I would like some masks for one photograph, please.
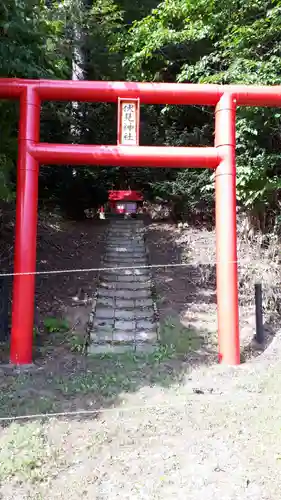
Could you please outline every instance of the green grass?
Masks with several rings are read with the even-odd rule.
[[[67,368],[66,358],[57,359],[56,372],[46,364],[46,369],[28,373],[12,373],[3,379],[0,392],[0,400],[1,416],[40,414],[83,409],[99,409],[108,406],[118,405],[123,393],[133,393],[146,386],[168,387],[180,384],[185,374],[186,366],[183,362],[184,356],[191,350],[199,348],[202,340],[194,331],[184,328],[175,318],[167,318],[161,329],[159,343],[154,352],[149,354],[128,353],[116,355],[112,354],[91,356],[85,359],[80,354],[80,339],[73,336],[70,341],[65,338],[66,356],[73,350],[78,356],[70,359],[81,360],[71,369]],[[37,486],[34,490],[37,496],[29,497],[40,499],[40,490],[44,485],[40,484],[48,480],[61,470],[67,464],[61,460],[59,447],[52,445],[48,437],[48,425],[41,420],[32,422],[23,421],[10,424],[0,431],[0,483],[17,483]]]
[[[37,422],[30,423],[14,423],[3,430],[0,435],[0,483],[11,479],[15,479],[19,482],[23,482],[27,481],[31,483],[41,482],[47,479],[50,469],[57,460],[58,456],[57,450],[50,446],[46,438],[43,426]]]
[[[141,368],[146,365],[147,359],[142,356],[135,356],[129,353],[121,355],[103,355],[91,356],[91,363],[93,368],[70,378],[62,377],[56,379],[56,385],[63,395],[80,395],[95,394],[102,398],[106,399],[118,395],[120,391],[125,392],[134,391],[137,383],[140,379],[141,373]]]
[[[165,321],[161,326],[160,333],[160,350],[163,354],[164,357],[184,356],[191,351],[199,350],[203,342],[203,338],[196,331],[191,328],[190,329],[183,326],[177,317],[168,317]]]
[[[71,335],[68,340],[68,344],[70,348],[71,352],[75,353],[85,354],[86,350],[86,340],[85,336],[73,335]]]
[[[164,387],[181,383],[186,369],[184,362],[187,354],[200,348],[202,340],[196,331],[185,328],[176,318],[167,318],[161,327],[159,344],[151,354],[128,353],[120,354],[92,355],[83,359],[83,341],[82,337],[70,336],[64,339],[63,343],[66,348],[64,355],[68,356],[72,350],[74,365],[68,369],[67,358],[56,359],[55,372],[46,365],[46,369],[28,373],[22,373],[11,375],[3,379],[0,388],[0,416],[4,416],[51,413],[73,409],[73,403],[77,409],[88,409],[93,402],[97,407],[116,403],[122,393],[134,392],[142,387],[156,385]],[[52,348],[55,353],[56,346],[51,347],[49,338],[48,343],[50,351],[48,355],[52,361]],[[75,360],[79,360],[77,366]]]
[[[46,413],[56,411],[58,401],[53,393],[52,381],[47,379],[45,376],[43,380],[40,376],[36,378],[24,373],[13,376],[11,375],[6,378],[0,389],[0,406],[1,410],[0,415],[1,417],[8,416]]]
[[[103,398],[110,398],[117,395],[121,392],[133,392],[139,388],[142,384],[149,385],[157,383],[164,386],[177,382],[181,379],[182,373],[178,366],[174,370],[168,369],[167,365],[169,361],[183,360],[184,356],[193,350],[199,349],[202,343],[202,340],[195,331],[183,327],[180,322],[173,318],[168,318],[160,330],[160,341],[154,352],[147,354],[130,353],[118,354],[91,355],[91,362],[93,365],[93,369],[70,378],[64,377],[56,380],[57,386],[64,396],[83,394],[97,394]]]

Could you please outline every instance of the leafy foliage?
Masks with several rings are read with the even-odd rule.
[[[0,76],[36,78],[72,78],[73,62],[80,67],[82,77],[90,79],[129,80],[211,83],[279,84],[281,67],[280,0],[230,0],[224,3],[217,0],[149,0],[56,0],[9,0],[0,6]],[[90,168],[86,165],[74,174],[72,169],[41,168],[40,191],[42,200],[66,207],[73,204],[73,193],[78,192],[79,206],[102,202],[106,188],[128,185],[144,189],[150,199],[156,196],[179,201],[191,212],[199,203],[212,204],[213,181],[209,171],[152,169]],[[237,196],[241,205],[250,212],[263,213],[270,208],[276,209],[279,205],[280,136],[281,114],[278,109],[240,108],[237,114]],[[86,103],[74,108],[71,104],[50,103],[43,108],[42,138],[46,141],[100,143],[114,144],[116,140],[116,110],[114,106],[102,103],[91,105]],[[185,145],[211,145],[213,141],[213,110],[202,106],[147,106],[142,108],[141,140],[142,144]],[[1,131],[0,160],[0,199],[13,198],[15,186],[16,143],[18,110],[15,103],[0,102]]]
[[[127,54],[124,63],[131,77],[157,81],[161,80],[182,82],[266,84],[271,85],[279,83],[281,42],[279,23],[281,8],[281,1],[261,1],[247,0],[243,2],[235,0],[224,3],[218,1],[200,0],[165,0],[147,17],[133,24],[127,44]],[[280,185],[278,178],[280,159],[280,113],[277,109],[243,108],[238,110],[237,125],[237,195],[241,203],[249,209],[254,209],[262,204],[264,207],[278,198]],[[184,123],[191,128],[191,133],[199,135],[201,145],[210,137],[211,118],[206,115],[204,109],[205,123],[191,110]],[[167,107],[165,111],[166,119],[166,136],[173,140],[173,130],[177,129],[183,113],[179,110],[176,117],[172,107]],[[170,187],[178,186],[179,191],[184,189],[183,179],[192,181],[193,173],[189,172],[178,172]],[[199,192],[206,193],[206,173],[201,173],[203,183],[199,183]],[[192,140],[184,134],[185,144],[193,144]],[[167,126],[172,115],[173,125]]]

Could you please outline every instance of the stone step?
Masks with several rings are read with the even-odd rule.
[[[113,241],[114,243],[117,242],[117,244],[124,242],[126,242],[126,244],[130,244],[132,242],[142,243],[144,240],[143,235],[135,234],[134,233],[130,234],[123,234],[117,233],[115,234],[108,234],[107,237],[107,242],[110,243]]]
[[[93,341],[88,347],[87,351],[89,355],[112,354],[116,355],[121,354],[130,353],[145,354],[149,354],[154,352],[157,346],[157,342],[141,342],[121,343],[117,344],[111,343],[97,343]]]
[[[136,258],[128,259],[130,258],[123,259],[109,258],[105,256],[103,260],[104,266],[104,267],[108,267],[110,264],[110,266],[118,269],[118,267],[140,268],[147,266],[147,259],[134,259]]]
[[[144,233],[142,232],[129,232],[118,231],[114,232],[111,232],[107,233],[107,242],[109,242],[112,240],[131,242],[134,241],[139,242],[143,242],[144,240]]]
[[[106,245],[106,247],[110,246],[123,247],[140,247],[144,248],[144,243],[143,238],[137,239],[129,238],[131,239],[126,239],[119,237],[121,238],[108,238]]]
[[[118,320],[150,320],[154,322],[155,318],[154,319],[155,314],[153,308],[148,308],[146,309],[137,309],[127,310],[123,309],[123,310],[116,309],[115,312],[115,319]]]
[[[111,246],[106,246],[105,249],[107,251],[115,252],[119,254],[118,255],[126,254],[128,252],[145,252],[145,246],[143,245],[135,245],[137,246],[131,245],[123,245],[125,246],[121,247],[121,244],[117,245],[115,244]],[[118,248],[121,248],[124,250],[118,250]],[[116,249],[117,247],[117,251]]]
[[[122,222],[116,221],[112,221],[112,224],[110,224],[109,228],[114,229],[118,227],[119,228],[126,228],[135,229],[144,227],[144,225],[142,222],[138,221],[135,223],[134,224],[132,220],[128,221],[124,221]]]
[[[130,343],[130,342],[134,343],[148,341],[158,341],[157,331],[153,330],[145,331],[146,330],[138,331],[129,331],[125,332],[113,330],[112,332],[108,333],[101,330],[94,330],[90,332],[91,341],[99,343],[107,342],[110,343]]]
[[[95,310],[94,312],[96,321],[97,320],[105,320],[110,319],[110,320],[115,318],[115,308],[105,307],[103,307],[99,305],[97,305]]]
[[[151,289],[152,284],[148,281],[142,282],[132,281],[134,282],[105,281],[100,282],[100,287],[106,289],[127,290],[140,290],[147,289],[147,290]]]
[[[126,259],[133,259],[131,258],[141,259],[146,258],[146,253],[144,250],[140,252],[126,252],[120,253],[112,251],[108,251],[106,250],[104,255],[110,257],[108,258],[121,259],[119,260]]]
[[[127,233],[131,233],[140,235],[144,233],[145,231],[145,227],[143,226],[125,227],[115,226],[109,226],[108,229],[107,234],[109,233],[116,234]]]
[[[102,306],[109,307],[115,308],[115,300],[114,298],[100,297],[96,299],[96,307]]]
[[[139,238],[143,236],[143,231],[139,230],[141,231],[135,230],[137,231],[130,231],[118,230],[120,229],[112,230],[112,229],[107,233],[107,237],[109,238],[113,237],[118,238],[126,238],[130,239],[134,237],[137,238]]]
[[[105,319],[95,318],[92,325],[93,330],[94,329],[97,328],[101,331],[107,332],[108,333],[112,331],[114,327],[115,321],[114,317],[112,318]]]
[[[132,269],[133,268],[139,269],[144,268],[148,265],[146,260],[139,260],[131,259],[133,260],[127,259],[122,261],[115,259],[106,259],[106,257],[103,261],[103,266],[105,269],[108,268],[114,268],[114,270],[118,269],[119,268],[124,268],[124,271],[127,267],[128,268]]]
[[[114,225],[110,225],[109,228],[109,230],[113,230],[126,231],[134,231],[139,230],[144,228],[144,225],[142,224],[121,224],[115,223]]]
[[[128,251],[139,251],[144,250],[145,252],[145,245],[140,243],[136,244],[122,244],[122,242],[119,243],[107,244],[106,247],[107,250],[114,250],[122,253]]]
[[[104,261],[107,262],[116,262],[122,265],[122,263],[139,263],[145,264],[147,261],[146,255],[141,255],[143,256],[137,255],[131,255],[127,254],[120,257],[113,255],[112,255],[105,253],[104,257]]]
[[[142,297],[135,299],[135,307],[141,307],[143,308],[153,306],[153,301],[151,297],[151,295],[150,293],[148,297]],[[116,302],[116,307],[118,307],[118,299]],[[123,300],[125,300],[124,298]]]
[[[107,241],[111,240],[112,239],[120,240],[121,239],[129,241],[143,241],[144,239],[144,231],[141,231],[125,232],[117,230],[118,231],[112,232],[114,231],[108,231],[107,234]]]
[[[150,293],[149,296],[143,298],[143,297],[135,299],[117,298],[115,303],[115,307],[119,309],[123,308],[127,309],[134,308],[141,308],[152,307],[153,305],[153,301]]]
[[[106,244],[126,245],[130,245],[132,243],[141,244],[145,243],[144,242],[143,236],[138,236],[132,235],[128,238],[127,238],[123,235],[118,236],[108,235],[107,238],[107,242]]]
[[[144,230],[144,226],[142,225],[125,225],[113,224],[115,225],[110,225],[108,228],[108,232],[139,232]]]
[[[131,245],[123,246],[111,245],[107,245],[106,247],[106,251],[109,252],[115,252],[119,254],[121,254],[129,252],[145,252],[145,248],[144,245],[137,245],[139,246]]]
[[[121,239],[120,242],[115,242],[111,243],[110,240],[106,246],[106,248],[111,247],[109,248],[115,247],[115,249],[119,249],[116,251],[125,252],[123,251],[128,251],[136,249],[144,249],[145,247],[146,246],[142,243],[144,242],[132,242],[134,241],[124,243]]]
[[[107,272],[103,272],[102,277],[102,281],[110,282],[110,281],[114,282],[116,281],[121,282],[125,282],[129,283],[132,282],[136,282],[141,283],[149,281],[149,277],[148,273],[145,275],[139,275],[133,274],[129,275],[125,274],[120,274],[120,270],[118,273]]]
[[[127,226],[132,227],[140,227],[144,226],[144,221],[139,219],[114,219],[116,220],[112,220],[112,222],[110,225],[110,227],[123,227]]]
[[[124,262],[122,263],[114,261],[103,261],[102,265],[104,270],[103,272],[107,272],[109,270],[118,272],[120,275],[120,272],[126,272],[129,270],[143,270],[141,269],[147,270],[147,262],[143,263],[130,262]]]
[[[97,298],[96,303],[96,307],[102,306],[109,307],[110,307],[118,309],[127,309],[125,310],[136,308],[140,308],[153,307],[153,302],[152,298],[142,298],[134,300],[130,299],[119,298],[109,297],[103,297],[101,296]]]
[[[108,332],[113,329],[116,330],[120,330],[124,332],[129,331],[147,330],[149,331],[155,329],[155,323],[154,319],[139,319],[135,320],[125,319],[117,319],[111,318],[105,319],[95,318],[93,322],[93,329],[96,328]]]
[[[115,249],[119,247],[118,246],[114,244],[114,245],[111,246],[111,245],[105,247],[105,251],[118,253],[118,255],[126,254],[128,252],[142,252],[146,253],[145,246],[143,245],[135,245],[137,246],[131,245],[132,246],[128,245],[123,247],[124,248],[126,248],[126,250],[117,250]],[[121,246],[120,244],[120,246],[119,249]]]
[[[135,231],[140,230],[144,228],[144,225],[142,224],[121,224],[115,223],[110,225],[109,225],[108,229],[111,230],[118,230],[125,231],[123,230]]]
[[[128,262],[132,263],[134,262],[139,263],[143,263],[143,264],[147,262],[146,256],[141,257],[139,256],[135,257],[137,256],[128,257],[130,256],[111,256],[105,255],[104,258],[104,262],[116,262],[120,264],[121,265],[124,263]]]
[[[139,269],[132,269],[122,270],[122,275],[125,276],[136,276],[134,277],[141,276],[148,276],[149,274],[149,272],[147,268],[143,268]],[[116,269],[112,270],[109,269],[103,272],[107,275],[109,275],[116,276],[114,275],[120,276],[120,270]]]
[[[154,320],[154,311],[152,307],[141,309],[143,308],[120,309],[107,307],[97,306],[95,310],[95,318],[99,320],[115,319],[116,320],[138,320],[145,319]]]
[[[121,241],[119,244],[112,244],[106,245],[106,249],[109,250],[113,250],[119,253],[125,253],[128,251],[145,251],[145,245],[143,244],[135,244],[131,243],[123,244],[122,243]]]
[[[144,224],[142,220],[134,219],[114,219],[116,220],[112,221],[112,225],[113,223],[115,228],[116,226],[125,227],[127,226],[130,227],[139,227],[144,226]]]
[[[110,259],[112,258],[115,259],[120,259],[120,261],[124,259],[141,259],[146,258],[146,254],[145,251],[137,252],[134,251],[130,252],[125,252],[119,253],[115,251],[110,251],[106,250],[104,254],[104,256]]]
[[[138,224],[140,223],[133,224],[129,222],[130,223],[119,224],[118,222],[114,221],[112,224],[108,225],[108,229],[118,229],[116,228],[123,230],[121,229],[126,229],[135,230],[142,229],[144,228],[144,224]]]
[[[119,225],[125,224],[129,224],[137,226],[139,225],[143,225],[143,220],[141,219],[136,218],[132,219],[114,219],[114,225],[115,223]]]
[[[145,289],[141,290],[126,290],[112,289],[100,288],[97,293],[98,297],[115,298],[130,299],[134,300],[139,299],[146,299],[150,298],[151,294],[150,290]]]

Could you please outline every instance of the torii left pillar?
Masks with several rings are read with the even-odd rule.
[[[32,364],[32,356],[35,282],[36,260],[36,253],[38,186],[39,164],[29,153],[29,146],[39,141],[40,131],[40,100],[35,89],[31,86],[26,86],[21,95],[20,104],[19,140],[18,153],[17,186],[16,232],[15,241],[14,285],[13,290],[12,313],[12,338],[10,358],[11,363]]]

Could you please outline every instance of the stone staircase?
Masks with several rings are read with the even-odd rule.
[[[89,353],[123,352],[130,351],[149,351],[154,349],[158,339],[158,325],[156,308],[153,298],[151,277],[148,269],[141,267],[147,265],[147,257],[144,239],[144,228],[142,220],[132,219],[112,219],[109,224],[106,247],[102,267],[108,269],[101,271],[98,288],[93,303],[93,308],[89,325],[90,337]]]

